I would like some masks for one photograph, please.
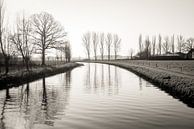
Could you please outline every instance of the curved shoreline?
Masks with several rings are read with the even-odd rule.
[[[159,70],[158,70],[155,68],[144,67],[144,66],[133,65],[126,62],[112,61],[95,61],[93,62],[107,64],[117,66],[128,70],[149,81],[159,87],[160,89],[165,91],[176,98],[180,99],[182,101],[190,107],[194,107],[194,79],[178,75],[176,75],[176,73]]]
[[[14,87],[16,87],[23,84],[37,80],[43,77],[48,77],[57,74],[65,72],[73,69],[74,68],[78,67],[83,65],[84,64],[75,63],[71,62],[73,63],[67,63],[63,65],[57,66],[47,67],[49,66],[42,68],[44,67],[36,68],[38,69],[33,69],[29,72],[25,71],[18,72],[13,74],[9,74],[6,76],[1,76],[0,79],[0,90],[3,89]]]

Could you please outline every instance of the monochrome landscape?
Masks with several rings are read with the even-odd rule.
[[[189,0],[89,0],[19,0],[15,1],[11,0],[0,0],[0,129],[110,129],[194,129],[194,28],[194,0]]]

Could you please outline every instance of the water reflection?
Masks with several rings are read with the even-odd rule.
[[[85,75],[86,75],[84,81],[85,87],[85,91],[88,93],[97,93],[95,94],[102,93],[108,95],[117,95],[119,92],[119,85],[120,87],[118,68],[114,66],[101,64],[96,64],[92,65],[90,64],[85,64],[87,68]],[[91,83],[92,82],[94,83]]]
[[[98,80],[97,76],[98,78],[97,73],[97,67],[95,63],[94,70],[94,79],[93,83],[95,91],[96,92],[98,88]]]
[[[0,129],[65,129],[63,128],[72,129],[115,129],[126,128],[138,129],[142,128],[157,129],[163,128],[180,129],[184,128],[189,129],[193,129],[194,114],[193,109],[186,106],[185,105],[154,86],[143,79],[123,69],[114,66],[99,64],[93,64],[91,63],[69,72],[38,80],[34,82],[26,84],[16,88],[7,89],[0,91]]]
[[[139,89],[140,91],[143,90],[142,83],[142,79],[143,78],[139,77]]]
[[[58,116],[63,115],[64,115],[64,111],[69,103],[69,93],[71,89],[71,72],[67,72],[67,73],[59,75],[55,77],[47,78],[43,78],[40,80],[32,83],[28,83],[17,88],[5,89],[7,90],[0,91],[0,97],[1,101],[0,106],[1,113],[0,120],[0,129],[13,129],[17,128],[22,129],[27,129],[36,128],[36,126],[43,124],[49,126],[54,126],[54,120],[59,119]],[[64,76],[58,81],[60,75]]]

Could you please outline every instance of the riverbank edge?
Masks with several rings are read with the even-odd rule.
[[[91,61],[94,63],[99,63],[112,65],[120,67],[128,70],[132,72],[150,82],[154,84],[160,88],[160,89],[165,91],[176,98],[180,99],[182,101],[186,104],[191,107],[194,107],[194,79],[176,75],[175,73],[163,71],[152,68],[142,66],[134,65],[128,63],[115,61]]]
[[[83,66],[83,64],[72,62],[71,63],[67,63],[59,66],[50,66],[42,67],[35,69],[30,70],[30,72],[24,71],[14,73],[6,75],[7,76],[1,76],[0,79],[0,90],[3,89],[14,87],[16,87],[23,84],[37,80],[41,78],[46,77],[52,76],[61,73],[66,72],[80,66]]]

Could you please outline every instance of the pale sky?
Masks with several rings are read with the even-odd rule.
[[[138,37],[141,32],[144,36],[149,35],[151,36],[161,34],[164,36],[175,34],[175,35],[180,34],[184,35],[186,37],[194,37],[194,0],[5,0],[7,8],[6,7],[10,24],[14,24],[14,19],[16,19],[16,15],[24,11],[29,15],[34,13],[38,13],[42,11],[46,11],[54,16],[65,28],[68,33],[68,37],[71,43],[72,47],[72,53],[74,57],[85,56],[85,52],[82,46],[82,42],[81,37],[83,33],[89,31],[106,32],[117,33],[122,39],[122,48],[120,54],[124,55],[128,54],[128,50],[131,48],[135,48],[137,51],[138,45]]]

